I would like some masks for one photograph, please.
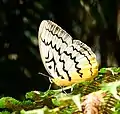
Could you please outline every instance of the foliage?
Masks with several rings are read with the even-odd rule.
[[[26,93],[24,101],[20,101],[15,99],[11,97],[2,97],[0,100],[0,108],[8,111],[2,111],[1,114],[17,113],[24,114],[72,114],[95,114],[99,113],[102,114],[107,112],[109,114],[119,114],[120,110],[120,81],[119,68],[102,68],[104,69],[100,69],[98,76],[93,80],[92,81],[88,81],[77,84],[73,85],[75,86],[70,87],[71,92],[70,93],[66,93],[66,89],[65,88],[56,90],[49,90],[45,92],[34,91],[28,92]]]

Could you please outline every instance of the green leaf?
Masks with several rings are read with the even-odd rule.
[[[113,93],[113,95],[116,99],[120,100],[120,96],[117,95],[117,87],[120,86],[120,81],[115,81],[117,82],[106,83],[102,84],[102,88],[100,88],[104,91],[109,91],[112,95]]]
[[[55,98],[54,99],[53,97],[52,102],[55,106],[60,106],[62,104]]]
[[[99,73],[101,73],[105,74],[107,72],[106,68],[101,68],[99,71]]]
[[[75,94],[72,98],[72,99],[78,108],[80,112],[81,111],[82,111],[80,100],[80,94],[76,95]]]

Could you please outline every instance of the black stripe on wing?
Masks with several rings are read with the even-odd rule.
[[[92,65],[90,61],[86,55],[80,51],[78,50],[73,46],[72,45],[73,49],[74,50],[75,50],[82,55],[84,55],[84,56],[88,61],[91,66],[90,71],[92,76],[93,73],[92,70]]]
[[[57,64],[53,56],[51,60],[47,61],[46,59],[45,62],[47,64],[47,63],[53,62],[54,63],[54,66],[48,66],[49,69],[51,69],[52,67],[54,67],[55,72],[56,72],[58,77],[61,77],[62,79],[64,79],[64,77],[60,75],[60,73],[58,71],[57,67],[56,67],[56,65]],[[54,75],[53,78],[54,78]],[[48,52],[49,53],[49,52]],[[49,54],[48,55],[49,55]],[[47,57],[48,58],[48,57]]]

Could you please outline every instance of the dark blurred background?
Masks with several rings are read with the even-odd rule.
[[[119,66],[120,62],[120,48],[119,50],[120,45],[119,32],[120,21],[119,1],[117,2],[113,0],[58,0],[11,0],[1,0],[0,3],[0,62],[0,95],[16,97],[17,98],[26,92],[33,90],[46,91],[49,86],[49,82],[47,78],[38,74],[40,72],[47,74],[47,73],[43,65],[40,57],[37,39],[38,31],[39,26],[42,20],[52,20],[68,32],[74,39],[78,39],[82,41],[92,48],[92,50],[96,53],[98,61],[101,67]]]

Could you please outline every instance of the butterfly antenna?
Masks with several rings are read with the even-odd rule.
[[[42,75],[49,78],[54,78],[52,76],[44,74],[44,73],[39,72],[38,74]]]

